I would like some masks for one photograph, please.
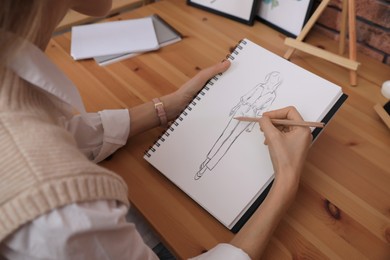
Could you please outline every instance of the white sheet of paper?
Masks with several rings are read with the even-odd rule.
[[[91,58],[99,56],[109,55],[132,52],[141,52],[159,49],[159,45],[151,17],[145,17],[145,18],[108,22],[95,24],[76,26],[72,27],[71,52],[71,56],[76,60]]]
[[[230,68],[226,72],[212,80],[212,85],[208,84],[209,90],[203,90],[189,107],[181,115],[182,120],[178,119],[153,147],[144,158],[160,171],[228,228],[232,228],[256,198],[268,185],[272,181],[274,172],[268,149],[264,143],[264,134],[260,132],[258,124],[253,123],[252,128],[236,122],[232,117],[246,115],[257,108],[259,113],[288,106],[295,106],[306,121],[318,121],[322,119],[342,95],[342,88],[272,53],[250,41],[246,40],[245,44],[241,43],[242,49],[237,48]],[[206,170],[200,179],[195,180],[194,176],[200,169],[206,158],[212,158],[216,164],[214,168]],[[273,86],[278,86],[272,95],[266,89]],[[224,140],[222,144],[216,140]],[[207,167],[213,167],[208,163]]]

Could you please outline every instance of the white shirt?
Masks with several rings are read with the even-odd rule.
[[[7,259],[27,259],[31,260],[40,259],[126,259],[158,259],[151,249],[159,242],[140,217],[121,203],[114,201],[102,200],[93,202],[75,203],[53,210],[24,225],[2,243],[0,249],[0,259],[2,255]],[[65,127],[72,133],[81,151],[91,160],[98,162],[103,160],[125,144],[129,135],[130,125],[130,117],[127,109],[111,110],[106,110],[96,113],[86,113],[80,97],[76,88],[38,48],[28,42],[15,59],[9,66],[21,77],[47,92],[55,96],[71,107],[78,109],[81,114],[69,119],[64,122]],[[244,251],[228,244],[219,244],[215,248],[193,259],[223,259],[229,260],[250,259]],[[35,64],[44,64],[41,66],[31,66],[31,62]]]

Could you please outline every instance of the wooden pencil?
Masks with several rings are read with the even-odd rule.
[[[322,128],[326,125],[322,122],[318,122],[302,121],[298,121],[286,119],[271,119],[271,122],[276,125],[296,126],[300,126],[315,127]],[[254,122],[258,122],[260,118],[258,117],[234,117],[234,119],[236,119],[240,121]]]

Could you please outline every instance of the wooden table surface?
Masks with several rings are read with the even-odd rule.
[[[296,52],[292,57],[292,62],[341,86],[349,98],[312,146],[305,165],[300,187],[295,202],[281,222],[267,248],[264,259],[390,259],[390,131],[374,111],[373,106],[377,103],[385,104],[386,100],[380,93],[380,87],[383,82],[390,79],[390,67],[358,53],[358,61],[362,63],[358,71],[358,86],[353,88],[349,84],[349,72],[343,68],[307,54]],[[287,49],[283,42],[285,36],[259,22],[249,26],[186,5],[184,0],[163,0],[111,19],[126,19],[145,17],[156,12],[184,35],[184,40],[156,51],[101,68],[92,60],[74,62],[70,56],[70,32],[54,37],[47,50],[47,54],[78,86],[88,111],[130,107],[174,91],[201,69],[220,61],[240,39],[245,37],[282,56]],[[122,175],[129,187],[129,197],[133,205],[143,214],[170,249],[181,259],[196,255],[220,243],[229,241],[233,235],[144,160],[143,153],[158,137],[164,129],[155,129],[133,138],[109,160],[100,164]],[[312,30],[307,39],[309,43],[336,52],[337,43]]]

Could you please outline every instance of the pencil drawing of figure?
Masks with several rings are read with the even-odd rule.
[[[268,110],[268,109],[274,101],[276,97],[276,90],[282,82],[279,72],[274,71],[266,75],[264,82],[257,85],[247,93],[241,97],[239,102],[231,110],[229,115],[230,119],[228,123],[223,131],[208,153],[205,160],[201,164],[193,179],[197,180],[202,177],[206,170],[212,170],[219,162],[237,139],[244,131],[251,132],[256,122],[245,122],[234,119],[234,117],[242,116],[257,117]]]

